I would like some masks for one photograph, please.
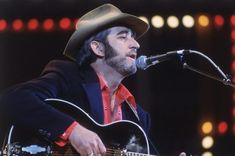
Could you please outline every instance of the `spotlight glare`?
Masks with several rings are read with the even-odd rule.
[[[234,42],[235,40],[235,30],[232,30],[231,34],[231,38]]]
[[[0,31],[4,31],[7,27],[7,23],[5,19],[0,19]]]
[[[212,137],[211,136],[207,136],[203,138],[202,141],[202,147],[206,149],[208,149],[212,147],[214,143],[214,141]]]
[[[182,19],[182,21],[183,25],[187,28],[189,28],[193,27],[195,22],[194,21],[193,17],[189,15],[185,15]]]
[[[17,31],[21,31],[23,28],[23,21],[20,19],[15,19],[12,24],[13,30]]]
[[[235,58],[235,45],[233,45],[231,50],[233,58],[234,56]],[[235,101],[235,100],[234,99],[234,101]]]
[[[213,128],[213,126],[211,122],[209,121],[205,122],[204,122],[201,128],[202,128],[202,132],[205,134],[208,134],[212,132]]]
[[[43,25],[44,30],[48,31],[53,29],[54,25],[54,21],[52,19],[48,18],[49,19],[44,20]]]
[[[220,27],[224,25],[224,20],[223,16],[219,15],[216,15],[214,19],[214,22],[216,26]]]
[[[207,16],[203,15],[199,16],[198,20],[199,24],[203,27],[207,27],[209,24],[209,18]]]
[[[65,30],[70,28],[71,24],[71,20],[68,18],[64,17],[65,18],[62,18],[59,22],[60,29],[61,28]]]
[[[226,122],[224,121],[223,121],[219,123],[218,128],[218,132],[221,134],[227,133],[226,132],[228,128],[228,126]]]
[[[201,155],[204,156],[213,156],[213,154],[212,153],[208,151],[209,152],[205,152]]]
[[[235,15],[232,15],[230,19],[230,21],[233,26],[235,26]]]
[[[143,16],[139,16],[140,19],[149,24],[149,22],[147,18],[148,17]]]
[[[32,19],[30,19],[27,24],[29,30],[36,30],[38,28],[39,24],[38,20],[34,18]]]
[[[161,16],[157,15],[156,15],[152,17],[151,21],[152,25],[156,28],[160,28],[164,26],[164,20]]]
[[[233,107],[232,112],[233,118],[235,118],[235,107]],[[235,94],[234,96],[233,94],[233,100],[234,98]]]
[[[232,77],[232,82],[234,82],[235,84],[235,77]]]
[[[167,19],[167,23],[170,28],[177,28],[179,25],[179,21],[177,17],[175,16],[169,16]]]
[[[232,70],[235,74],[235,59],[233,62],[232,60],[232,64],[231,67],[232,65]],[[235,78],[235,77],[234,76],[234,78]]]

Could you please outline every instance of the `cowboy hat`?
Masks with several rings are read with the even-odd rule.
[[[125,26],[131,29],[136,33],[136,37],[138,38],[141,36],[148,30],[149,26],[147,23],[135,16],[125,13],[121,12],[118,8],[111,4],[105,4],[99,7],[92,10],[81,17],[76,24],[76,29],[70,38],[66,46],[63,54],[73,60],[76,60],[76,57],[84,41],[93,35],[93,34],[98,32],[104,29],[114,26]]]

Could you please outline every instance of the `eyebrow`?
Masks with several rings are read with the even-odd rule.
[[[128,30],[121,30],[121,31],[117,33],[117,35],[126,34],[130,33],[129,32]]]
[[[131,33],[131,37],[132,35],[135,39],[136,35],[133,31],[127,30],[122,30],[116,34],[118,35]]]

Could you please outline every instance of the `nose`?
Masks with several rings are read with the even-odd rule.
[[[140,47],[139,43],[133,38],[131,40],[130,48],[133,49],[138,50]]]

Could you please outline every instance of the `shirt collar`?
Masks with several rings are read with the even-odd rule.
[[[136,108],[136,104],[135,99],[134,97],[126,87],[121,83],[118,87],[115,94],[116,94],[116,95],[119,99],[123,101],[127,101],[130,104],[135,108]],[[104,79],[101,75],[97,74],[99,79],[101,90],[102,91],[107,90],[105,89],[109,89],[107,85],[104,80]]]

